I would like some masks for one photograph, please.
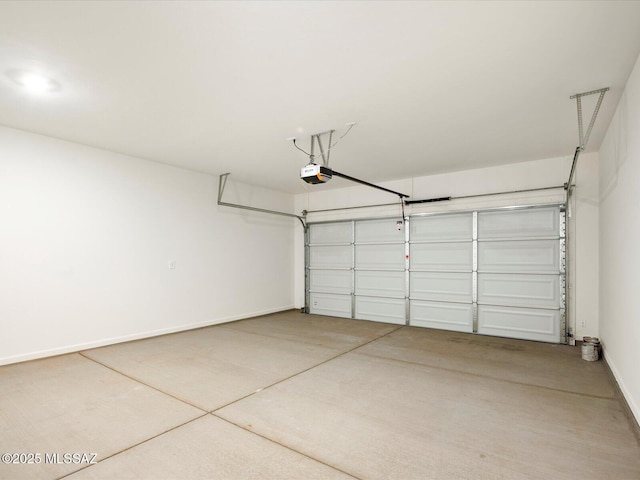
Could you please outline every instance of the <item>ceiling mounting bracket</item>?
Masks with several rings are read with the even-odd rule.
[[[320,153],[322,160],[322,165],[329,167],[329,159],[332,142],[332,137],[335,130],[331,130],[311,135],[311,145],[310,149],[311,153],[310,158],[311,162],[314,163],[315,159],[314,151],[315,143],[317,143]],[[328,147],[326,151],[323,147],[321,137],[327,134],[329,135],[328,143]]]
[[[329,158],[331,149],[343,138],[346,136],[356,123],[352,122],[347,124],[348,128],[346,132],[334,143],[332,143],[332,138],[335,131],[334,129],[310,135],[310,152],[305,151],[296,145],[295,138],[291,138],[295,147],[299,150],[308,155],[310,160],[309,164],[301,169],[301,179],[308,183],[314,184],[325,183],[334,176],[339,177],[393,194],[399,197],[404,209],[404,199],[409,197],[408,195],[376,185],[366,181],[358,179],[329,168]],[[321,154],[322,165],[315,164],[315,150],[316,142]],[[322,137],[328,135],[328,142],[326,150],[322,142]]]
[[[597,116],[605,94],[611,88],[608,87],[578,94],[570,96],[570,100],[576,98],[579,132],[579,146],[583,151],[588,141]],[[591,119],[587,129],[586,135],[584,134],[582,108],[581,98],[585,96],[594,95],[592,94],[600,94],[598,99]]]
[[[600,89],[577,94],[571,96],[570,99],[576,99],[578,120],[579,136],[579,145],[575,151],[569,178],[567,182],[564,186],[570,196],[570,194],[573,188],[573,184],[572,184],[578,159],[581,152],[585,149],[592,131],[594,124],[603,100],[605,93],[611,89],[608,86]],[[581,99],[585,96],[593,95],[594,94],[600,94],[585,134],[584,130],[583,121],[582,104]]]

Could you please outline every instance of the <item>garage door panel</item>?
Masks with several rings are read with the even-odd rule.
[[[404,270],[405,264],[404,244],[384,244],[380,245],[356,245],[356,268],[376,269],[380,270],[389,269],[399,269]]]
[[[351,246],[314,246],[310,248],[310,268],[351,268],[353,261],[353,251]]]
[[[406,316],[406,304],[404,299],[393,299],[370,297],[360,296],[356,296],[355,303],[355,318],[404,325]]]
[[[351,222],[342,222],[340,223],[316,224],[310,226],[309,235],[309,243],[313,245],[320,244],[352,243],[353,239],[353,227]]]
[[[564,338],[564,254],[563,211],[561,205],[411,216],[408,221],[409,231],[397,228],[397,218],[362,220],[311,225],[309,234],[307,296],[310,313],[401,324],[407,322],[416,326],[558,343]]]
[[[372,271],[357,271],[355,277],[355,289],[356,295],[375,296],[381,296],[401,298],[405,298],[405,272],[401,271],[397,272],[389,271],[380,272]]]
[[[352,294],[352,272],[349,270],[309,270],[309,289],[311,292],[326,293]]]
[[[395,242],[404,243],[404,229],[398,230],[397,224],[398,220],[396,217],[392,219],[373,220],[363,221],[357,221],[355,226],[356,232],[355,238],[357,243],[384,242]]]
[[[509,274],[478,274],[478,304],[537,307],[542,308],[560,308],[560,277],[556,275],[531,275]]]
[[[473,308],[471,304],[461,304],[438,302],[430,302],[415,300],[411,300],[410,305],[410,325],[424,327],[466,332],[472,333],[473,329]]]
[[[541,273],[560,273],[560,245],[558,240],[540,240],[524,241],[510,241],[478,242],[478,272],[485,272]]]
[[[479,305],[478,310],[478,333],[504,337],[534,340],[557,343],[561,340],[559,334],[560,328],[561,312],[556,310],[532,309]]]
[[[447,302],[467,302],[471,303],[473,299],[472,292],[473,294],[472,273],[440,272],[410,272],[410,297],[413,299],[442,301]]]
[[[461,271],[472,272],[473,264],[473,246],[472,242],[459,242],[457,243],[412,243],[410,247],[410,263],[411,269],[422,270]]]
[[[537,208],[517,210],[494,211],[488,212],[479,212],[478,217],[478,239],[511,239],[545,237],[559,237],[559,210],[556,206],[547,208]]]
[[[351,295],[343,295],[311,292],[309,295],[310,299],[310,313],[338,317],[351,318],[351,314],[352,304]]]
[[[420,217],[412,217],[410,223],[410,233],[412,241],[444,241],[471,240],[473,233],[473,217],[471,213],[464,213],[466,214],[439,215]]]

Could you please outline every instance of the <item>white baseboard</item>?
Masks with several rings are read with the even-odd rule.
[[[289,305],[276,308],[224,317],[214,319],[202,322],[137,333],[128,335],[99,340],[78,344],[59,347],[12,356],[8,357],[0,358],[0,365],[6,365],[76,352],[130,341],[137,340],[210,326],[275,313],[291,310],[295,308],[293,305]]]

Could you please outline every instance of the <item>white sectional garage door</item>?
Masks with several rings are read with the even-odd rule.
[[[406,281],[405,236],[402,228],[398,230],[396,218],[370,221],[355,221],[355,266],[354,270],[355,278],[355,318],[399,324],[406,324]]]
[[[409,321],[411,325],[467,332],[473,332],[473,265],[473,233],[474,217],[472,213],[447,215],[434,215],[410,218],[410,316]]]
[[[533,209],[478,212],[478,299],[478,333],[551,342],[564,341],[564,301],[565,271],[564,216],[559,208],[539,208]]]
[[[564,341],[564,267],[564,213],[559,205],[443,214],[417,215],[409,217],[404,228],[398,229],[397,219],[364,220],[310,225],[307,247],[307,305],[310,313],[371,320],[392,323],[558,343]]]
[[[309,311],[313,313],[332,316],[352,318],[353,270],[353,222],[343,222],[339,223],[312,225],[309,230],[309,234],[307,254],[308,259],[307,288]]]

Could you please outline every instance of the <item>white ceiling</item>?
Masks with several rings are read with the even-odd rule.
[[[576,107],[570,95],[607,86],[612,89],[607,95],[587,150],[597,150],[623,88],[640,51],[640,2],[224,2],[4,2],[0,2],[0,124],[148,159],[215,174],[232,172],[232,179],[292,192],[303,191],[298,171],[309,159],[285,140],[295,135],[304,149],[309,148],[309,135],[333,128],[344,134],[346,122],[357,121],[357,125],[332,151],[331,166],[344,173],[373,182],[545,158],[571,156],[578,143]],[[37,70],[54,78],[62,88],[33,98],[6,75],[15,69]],[[585,100],[586,123],[590,117],[589,102]]]

